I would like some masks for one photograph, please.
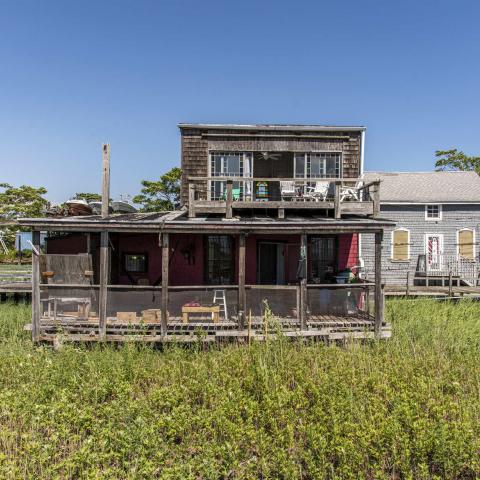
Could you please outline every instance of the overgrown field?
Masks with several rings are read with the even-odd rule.
[[[466,301],[457,304],[398,300],[387,304],[388,317],[395,327],[391,341],[343,347],[303,346],[282,341],[248,347],[227,347],[217,350],[169,348],[163,352],[135,346],[86,349],[70,347],[58,352],[32,345],[21,327],[29,320],[28,306],[0,305],[0,478],[63,478],[170,478],[174,479],[259,478],[401,479],[454,478],[473,479],[480,475],[480,304]]]

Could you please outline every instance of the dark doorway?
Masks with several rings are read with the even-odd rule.
[[[268,285],[274,285],[285,284],[285,246],[283,243],[275,242],[262,242],[264,241],[258,243],[257,256],[258,254],[257,271],[257,279],[259,284]]]

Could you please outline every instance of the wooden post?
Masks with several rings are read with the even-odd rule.
[[[452,276],[452,272],[450,269],[449,274],[449,279],[448,283],[449,291],[449,297],[452,297],[453,295],[453,287]]]
[[[90,254],[91,252],[91,233],[86,233],[86,253]]]
[[[278,211],[278,218],[280,219],[284,219],[285,217],[285,209],[283,208],[279,208]]]
[[[32,339],[34,342],[38,342],[40,338],[40,321],[41,313],[40,290],[40,231],[32,231],[32,243],[35,248],[32,252]],[[37,252],[33,251],[36,249]]]
[[[195,188],[195,184],[193,183],[189,183],[188,188],[188,218],[195,218]]]
[[[168,315],[168,297],[169,275],[169,234],[164,232],[161,236],[162,258],[162,279],[161,302],[161,335],[167,335]]]
[[[340,192],[340,186],[341,186],[340,182],[336,181],[334,185],[335,185],[334,196],[334,215],[335,219],[340,219],[341,217],[341,213]]]
[[[108,288],[110,268],[109,239],[109,235],[108,231],[102,231],[100,239],[100,250],[99,281],[100,285],[99,294],[99,339],[103,341],[106,337],[107,310]],[[102,218],[107,218],[109,214],[110,184],[110,144],[102,144],[102,201],[101,214]]]
[[[301,234],[301,254],[302,256],[302,251],[305,256],[305,277],[301,279],[300,284],[299,301],[300,299],[299,311],[299,315],[300,329],[305,331],[306,327],[306,294],[307,290],[306,288],[308,273],[308,257],[307,250],[308,246],[306,234]]]
[[[380,181],[375,181],[373,187],[373,199],[372,197],[373,203],[373,216],[374,218],[379,216],[380,214]]]
[[[410,293],[410,271],[407,271],[406,278],[406,296],[408,297]]]
[[[238,281],[238,317],[239,329],[244,329],[244,322],[246,311],[246,303],[245,280],[245,270],[246,248],[246,236],[243,232],[239,236],[238,273],[239,276]]]
[[[226,189],[226,218],[230,220],[233,216],[233,210],[232,206],[233,200],[233,181],[231,180],[227,180]]]
[[[110,144],[103,144],[102,147],[102,203],[101,214],[102,218],[107,218],[109,214],[110,183]]]
[[[108,289],[110,265],[109,244],[109,235],[108,231],[102,231],[100,238],[100,249],[99,282],[100,285],[99,290],[99,340],[106,340],[107,307]]]
[[[383,235],[382,232],[376,232],[375,235],[375,330],[375,335],[378,337],[381,333],[382,324],[383,320],[383,308],[382,275],[382,239]]]

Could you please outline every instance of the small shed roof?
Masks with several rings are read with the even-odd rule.
[[[480,203],[480,178],[474,171],[435,171],[433,172],[365,172],[365,181],[368,182],[379,179],[381,183],[380,190],[380,203],[418,203],[422,204],[431,203]]]

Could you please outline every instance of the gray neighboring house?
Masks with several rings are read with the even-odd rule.
[[[480,177],[474,172],[442,171],[438,172],[409,172],[403,173],[365,172],[365,183],[380,178],[380,201],[381,217],[395,221],[397,226],[386,228],[383,239],[382,260],[383,281],[388,284],[405,284],[409,272],[409,282],[420,285],[431,284],[444,284],[451,273],[455,283],[461,285],[479,285],[478,272],[479,254],[477,242],[479,237],[480,213]],[[373,278],[374,266],[374,240],[369,234],[362,234],[360,239],[359,254],[364,263],[367,278]]]

